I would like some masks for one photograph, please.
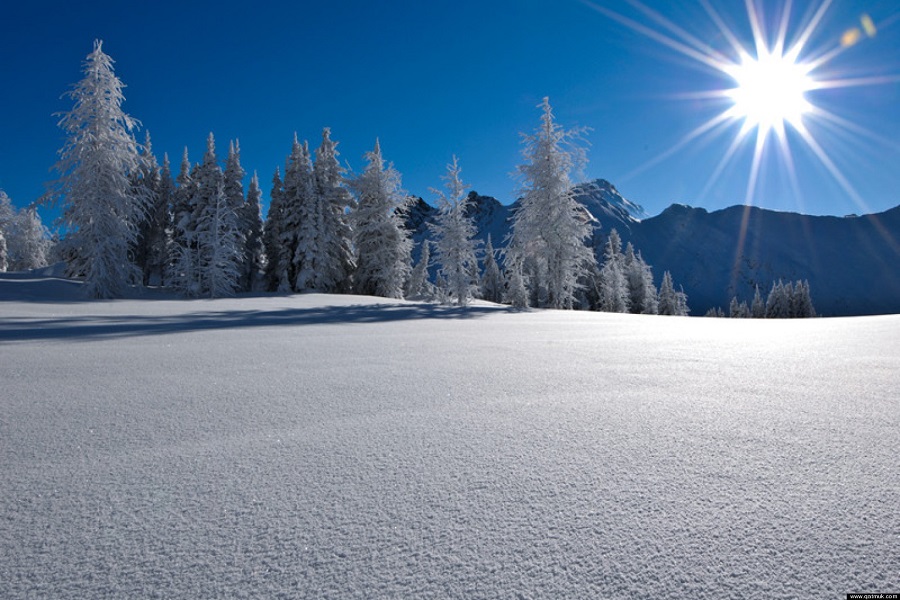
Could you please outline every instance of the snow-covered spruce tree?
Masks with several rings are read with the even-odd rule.
[[[322,245],[322,234],[326,213],[326,206],[322,198],[317,195],[314,174],[314,167],[307,142],[299,143],[295,134],[291,155],[287,163],[282,198],[283,215],[281,239],[282,246],[290,258],[288,276],[294,289],[298,291],[314,290],[319,291],[324,284],[321,277]]]
[[[817,316],[812,302],[808,280],[798,281],[793,285],[793,294],[791,298],[791,311],[794,317],[799,318],[811,318]]]
[[[548,98],[544,98],[540,107],[543,111],[541,125],[532,135],[524,136],[523,156],[527,162],[517,167],[524,181],[521,203],[513,216],[512,229],[509,240],[507,264],[512,269],[525,269],[526,284],[531,288],[532,295],[542,304],[554,308],[572,308],[580,285],[579,281],[587,275],[587,264],[594,259],[592,251],[585,243],[591,233],[591,226],[576,201],[569,176],[571,170],[584,161],[584,150],[576,144],[580,131],[566,131],[556,124]],[[535,290],[536,285],[546,289]]]
[[[752,318],[765,318],[766,309],[765,307],[765,303],[762,298],[758,285],[755,286],[755,291],[750,310]]]
[[[84,277],[86,292],[90,297],[105,298],[121,296],[127,285],[140,281],[140,272],[128,255],[137,235],[137,228],[144,211],[144,199],[135,195],[130,176],[139,169],[141,162],[138,146],[132,134],[138,123],[123,111],[123,84],[114,73],[112,59],[102,51],[102,42],[96,41],[84,64],[84,77],[68,95],[75,101],[72,110],[64,114],[59,123],[68,136],[55,168],[61,175],[48,198],[62,202],[62,223],[67,231],[64,241],[70,274]]]
[[[0,231],[8,233],[11,226],[12,222],[16,215],[16,210],[12,205],[11,200],[4,190],[0,189]]]
[[[729,318],[751,318],[751,313],[750,309],[747,305],[746,301],[741,301],[734,295],[729,305]]]
[[[283,182],[278,167],[273,176],[269,208],[263,230],[263,244],[266,257],[265,276],[266,288],[270,291],[288,291],[289,285],[287,278],[287,269],[288,261],[286,252],[281,244],[281,236],[283,217],[282,199],[283,193]]]
[[[243,252],[243,236],[238,228],[238,216],[224,189],[224,181],[220,179],[216,183],[216,188],[208,203],[204,204],[198,224],[198,246],[200,250],[201,294],[212,298],[235,295],[242,272],[241,263]]]
[[[433,286],[429,280],[430,254],[431,241],[424,239],[421,244],[420,259],[411,272],[406,290],[406,297],[413,299],[433,299],[435,291]]]
[[[600,310],[606,312],[625,313],[629,311],[630,298],[625,269],[625,257],[621,251],[621,238],[614,228],[610,233],[604,249],[604,261],[600,273]]]
[[[766,303],[766,318],[788,318],[790,314],[790,297],[783,282],[780,280],[774,283],[768,295]]]
[[[204,296],[216,297],[233,295],[236,291],[241,271],[244,238],[239,229],[238,214],[234,204],[234,198],[229,198],[225,191],[224,174],[217,160],[214,136],[210,133],[207,140],[207,150],[203,162],[195,172],[197,223],[197,246],[199,261],[199,293]]]
[[[508,270],[505,302],[518,309],[526,309],[529,305],[529,300],[521,265],[514,262]]]
[[[241,230],[246,237],[245,242],[241,288],[250,291],[260,288],[260,281],[265,263],[265,256],[263,246],[263,227],[261,213],[261,203],[262,193],[259,185],[258,174],[254,172],[248,189],[246,202],[241,213]]]
[[[7,232],[7,257],[9,270],[18,271],[41,268],[47,266],[52,245],[48,231],[34,208],[28,207],[19,211],[14,218]]]
[[[500,270],[492,243],[491,235],[489,233],[484,251],[483,268],[480,285],[480,292],[483,299],[496,303],[502,303],[505,291],[503,277]]]
[[[173,289],[186,296],[195,297],[200,295],[199,274],[199,255],[197,245],[197,217],[195,213],[195,207],[197,192],[197,185],[192,175],[197,170],[192,170],[187,147],[183,153],[179,174],[176,179],[178,187],[174,194],[172,207],[173,219],[171,241],[169,254],[167,284]]]
[[[460,306],[466,306],[469,300],[477,291],[477,266],[475,234],[476,230],[471,218],[466,214],[469,200],[459,175],[461,170],[455,155],[444,177],[446,192],[435,189],[431,191],[438,195],[437,207],[438,212],[434,223],[429,226],[434,237],[439,279],[446,280],[447,303],[454,302]]]
[[[662,282],[659,289],[658,310],[658,315],[678,315],[678,303],[676,293],[671,275],[669,271],[665,271]]]
[[[629,297],[629,311],[634,314],[657,314],[658,309],[657,291],[653,282],[652,268],[644,260],[640,252],[635,253],[633,246],[630,241],[626,246],[625,257],[625,271]]]
[[[354,279],[354,287],[357,293],[392,298],[402,298],[405,286],[411,272],[411,255],[412,243],[402,221],[402,213],[410,203],[410,198],[402,191],[400,174],[389,164],[385,165],[378,139],[374,149],[366,154],[367,165],[363,173],[351,182],[351,188],[357,193],[357,205],[351,216],[351,222],[357,258]]]
[[[157,226],[149,240],[149,253],[145,276],[147,283],[151,285],[162,285],[169,270],[174,232],[173,211],[177,190],[172,175],[170,162],[167,154],[164,154],[162,166],[160,170],[159,184],[155,203],[150,212]]]
[[[348,293],[352,288],[352,276],[355,266],[348,214],[348,209],[355,208],[355,201],[344,183],[344,170],[338,162],[337,143],[330,138],[330,128],[324,128],[322,144],[316,151],[316,158],[313,171],[317,201],[322,203],[322,225],[318,232],[320,237],[314,249],[317,281],[316,290],[327,293]]]
[[[7,251],[6,239],[4,237],[2,229],[0,229],[0,272],[6,272],[8,268]]]
[[[169,204],[173,198],[163,196],[163,174],[152,151],[150,133],[146,132],[141,154],[141,166],[132,177],[137,194],[145,198],[146,210],[138,228],[138,233],[133,252],[136,265],[141,269],[144,285],[159,285],[162,281],[166,260],[167,237],[170,226]],[[168,172],[169,180],[166,184],[171,184],[171,173]]]
[[[5,270],[13,271],[26,270],[47,266],[53,244],[47,229],[43,224],[35,208],[27,207],[17,211],[13,206],[11,200],[4,191],[0,189],[0,234],[4,236],[6,266]]]

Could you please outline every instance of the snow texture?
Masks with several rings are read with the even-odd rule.
[[[896,434],[900,425],[900,316],[796,320],[696,319],[565,311],[514,311],[480,301],[466,309],[358,296],[299,295],[200,300],[151,299],[84,302],[77,282],[0,273],[0,579],[3,598],[698,598],[838,598],[849,592],[897,590],[900,567]]]

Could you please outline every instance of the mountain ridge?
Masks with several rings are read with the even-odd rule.
[[[738,205],[713,210],[674,203],[657,215],[649,217],[641,206],[624,198],[609,181],[598,179],[574,186],[577,201],[587,210],[595,225],[589,244],[598,255],[611,229],[617,229],[624,243],[631,241],[653,268],[656,285],[668,269],[687,294],[693,315],[703,314],[711,307],[727,307],[733,295],[750,302],[757,284],[764,296],[776,280],[808,280],[817,311],[823,316],[839,316],[900,313],[900,205],[882,212],[856,216],[821,216]],[[510,220],[518,203],[503,205],[494,198],[470,192],[470,212],[477,226],[477,238],[483,241],[490,235],[495,248],[502,246],[510,228]],[[415,255],[437,210],[419,198],[407,214],[407,224],[417,245]]]

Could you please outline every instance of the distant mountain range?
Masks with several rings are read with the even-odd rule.
[[[667,269],[688,295],[692,315],[702,315],[711,307],[727,308],[732,295],[751,301],[756,284],[765,296],[774,281],[805,279],[810,283],[813,300],[819,314],[829,316],[900,313],[900,206],[878,214],[842,217],[800,215],[738,205],[714,212],[677,204],[650,218],[642,207],[624,198],[610,182],[601,179],[575,186],[576,197],[595,226],[590,244],[599,252],[614,227],[625,242],[631,241],[653,268],[657,286]],[[490,234],[495,248],[502,247],[510,228],[510,218],[517,204],[503,205],[494,198],[471,192],[471,212],[482,240]],[[417,244],[415,255],[437,210],[419,198],[407,214],[407,223]]]

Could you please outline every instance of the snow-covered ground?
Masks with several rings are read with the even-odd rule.
[[[657,317],[546,311],[518,313],[486,304],[465,310],[352,296],[305,295],[196,301],[158,299],[77,302],[77,284],[49,278],[39,281],[0,277],[0,598],[24,598],[843,598],[846,593],[900,589],[900,463],[896,453],[900,422],[900,316],[776,321]]]

